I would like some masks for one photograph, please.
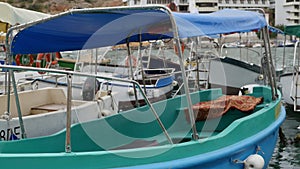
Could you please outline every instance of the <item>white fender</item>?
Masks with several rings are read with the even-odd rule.
[[[109,110],[105,109],[101,111],[102,118],[103,117],[104,117],[114,114]]]
[[[261,73],[258,77],[258,80],[262,81],[264,78],[264,77]]]
[[[6,112],[4,112],[3,116],[2,114],[0,118],[8,121],[10,120],[10,118],[9,114],[6,110]]]
[[[174,80],[173,82],[172,80],[172,85],[173,87],[178,85],[178,82]]]
[[[249,156],[244,160],[244,169],[261,169],[263,168],[265,163],[264,159],[261,155],[257,154],[253,154]]]
[[[249,84],[241,87],[239,92],[238,95],[241,96],[242,94],[241,90],[244,90],[245,94],[249,94],[253,92],[253,88],[257,86],[262,86],[258,84]]]
[[[131,96],[134,95],[134,89],[133,88],[129,88],[128,90],[128,94]]]

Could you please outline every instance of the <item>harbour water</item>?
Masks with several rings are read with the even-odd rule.
[[[300,130],[297,130],[297,128],[300,124],[300,112],[293,112],[293,111],[290,107],[286,107],[286,111],[287,115],[285,120],[281,127],[285,137],[284,141],[279,138],[278,142],[273,154],[272,159],[269,164],[269,165],[268,169],[300,169],[300,142],[295,142],[295,135],[300,134]]]
[[[297,128],[300,124],[300,112],[294,112],[292,108],[285,106],[287,115],[285,120],[281,127],[282,131],[284,135],[284,140],[283,138],[279,138],[271,160],[269,164],[268,169],[300,169],[300,142],[295,142],[295,138],[297,134],[300,134],[300,132]],[[227,56],[232,56],[238,59],[247,60],[252,63],[260,64],[260,57],[257,55],[261,53],[260,48],[252,48],[249,50],[237,48],[230,49],[225,49],[224,52]],[[274,57],[274,64],[276,65],[276,69],[281,69],[283,61],[283,53],[285,53],[285,65],[287,68],[292,65],[294,48],[292,46],[287,48],[272,48],[272,54]],[[240,53],[242,55],[240,58]]]

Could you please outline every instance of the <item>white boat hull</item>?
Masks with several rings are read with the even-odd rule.
[[[66,127],[66,97],[62,89],[56,88],[45,88],[39,90],[19,92],[18,98],[22,101],[20,104],[20,108],[23,118],[23,122],[25,131],[27,138],[37,137],[50,135],[59,131]],[[102,99],[96,102],[78,101],[72,101],[72,109],[71,107],[72,115],[72,123],[79,123],[88,121],[96,119],[109,115],[116,114],[115,109],[111,106],[114,104],[110,96],[103,96]],[[3,113],[0,120],[0,140],[6,140],[17,139],[21,138],[21,126],[19,120],[17,108],[15,103],[15,99],[13,95],[11,95],[10,118],[5,114],[6,110],[7,110],[5,105],[0,108]],[[3,104],[7,99],[7,95],[1,95],[0,99]],[[116,96],[116,93],[111,94]]]
[[[296,88],[294,86],[292,90],[293,73],[285,73],[287,74],[282,74],[279,79],[281,85],[283,98],[286,104],[291,105],[289,106],[294,106],[294,102],[292,98],[291,98],[295,93],[296,92]],[[300,96],[300,86],[298,86],[297,92],[297,96]],[[296,106],[298,106],[300,105],[300,101],[299,99],[296,103]]]
[[[141,106],[144,101],[141,91],[136,87],[135,91],[134,90],[133,85],[126,82],[122,82],[102,80],[99,79],[99,86],[100,84],[99,90],[92,92],[96,94],[93,96],[91,95],[87,97],[83,96],[83,92],[89,90],[94,90],[90,88],[86,89],[83,87],[87,79],[78,77],[74,79],[72,86],[72,99],[77,100],[84,100],[88,101],[93,100],[97,100],[99,96],[103,95],[103,93],[107,94],[109,92],[117,92],[119,96],[111,98],[119,105],[119,111],[126,110],[136,106],[132,106],[137,99]],[[142,80],[139,80],[142,89],[145,93],[147,97],[150,101],[157,101],[165,99],[171,97],[173,89],[173,85],[172,84],[173,80],[173,76],[169,75],[170,76],[160,76],[159,78],[155,77],[153,79],[149,78],[145,80],[149,83],[145,85],[142,84]],[[53,87],[55,86],[63,89],[64,92],[67,93],[66,80],[63,78],[58,81],[58,84],[54,81],[44,80],[39,79],[35,80],[32,84],[32,89],[38,89],[47,87],[51,86]],[[97,74],[105,75],[109,77],[114,77],[113,73],[99,73]],[[136,97],[134,93],[136,90],[136,95]]]
[[[253,68],[254,66],[257,67],[257,65],[249,64],[241,61],[235,60],[233,61],[236,61],[232,63],[228,62],[225,62],[219,59],[214,59],[210,61],[209,82],[210,88],[215,88],[219,87],[223,88],[223,92],[227,94],[238,94],[239,91],[241,87],[246,85],[249,84],[258,84],[262,83],[259,78],[262,77],[258,71],[254,71]]]

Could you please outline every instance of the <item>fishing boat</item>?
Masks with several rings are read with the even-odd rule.
[[[265,67],[264,57],[262,53],[247,47],[236,49],[240,51],[238,57],[234,57],[226,54],[226,52],[224,48],[226,44],[222,44],[220,48],[220,53],[215,58],[210,60],[210,64],[208,68],[209,75],[207,80],[209,88],[218,88],[218,87],[222,88],[225,94],[238,94],[241,90],[245,90],[244,86],[250,84],[256,84],[260,85],[264,84],[267,77],[263,69],[264,65]],[[244,22],[237,22],[234,27],[230,26],[227,27],[228,33],[235,32],[240,33],[254,31],[251,29],[245,30]],[[274,32],[279,32],[279,30],[268,25],[268,30]],[[255,60],[259,60],[262,62],[255,63],[251,62],[251,58],[255,58]],[[226,13],[224,16],[232,14]],[[225,31],[220,29],[221,33]],[[259,30],[263,27],[255,29]],[[243,57],[242,53],[246,53]],[[244,52],[241,51],[244,50]]]
[[[292,106],[294,111],[300,111],[299,107],[300,105],[299,95],[300,95],[299,76],[299,69],[300,49],[299,41],[297,41],[294,46],[294,50],[293,59],[292,65],[289,65],[285,66],[284,60],[283,63],[283,67],[285,68],[284,73],[283,73],[279,76],[279,80],[282,90],[283,98],[287,105]],[[300,37],[300,25],[295,25],[291,26],[285,26],[284,31],[285,35],[293,35],[297,37]],[[285,60],[285,56],[283,59]]]
[[[111,47],[103,49],[88,50],[79,52],[73,71],[97,74],[104,76],[118,77],[126,79],[131,79],[135,80],[141,84],[147,96],[152,103],[163,99],[170,98],[173,90],[174,74],[175,69],[171,68],[157,67],[159,68],[144,68],[139,58],[145,57],[142,55],[141,57],[137,57],[137,53],[131,54],[131,64],[126,56],[127,50],[122,50],[124,63],[122,64],[107,57],[106,55],[119,55],[119,52],[111,51]],[[72,98],[78,100],[91,101],[97,99],[97,95],[102,95],[108,93],[114,92],[118,93],[118,97],[114,98],[114,100],[118,106],[118,111],[124,111],[138,106],[145,105],[145,102],[140,93],[134,89],[133,85],[127,83],[115,81],[109,81],[105,79],[94,79],[83,77],[75,77],[72,81],[73,85],[72,94]],[[64,88],[64,91],[67,92],[67,81],[65,77],[56,79],[44,78],[35,78],[31,83],[33,89],[42,88],[52,86]],[[104,50],[100,56],[93,55],[93,53],[100,53]],[[118,56],[118,58],[122,58],[122,56]]]
[[[10,3],[0,2],[0,56],[0,64],[4,64],[6,62],[5,60],[6,56],[4,42],[5,44],[5,36],[8,29],[12,26],[27,23],[35,20],[44,18],[50,16],[49,14],[39,12],[31,10],[20,8],[15,7],[9,4]],[[41,78],[41,76],[36,72],[15,72],[15,77],[17,81],[22,81],[29,77],[37,77]],[[0,94],[3,94],[5,91],[5,85],[7,76],[4,70],[1,70],[0,75]],[[24,58],[22,59],[23,56],[19,55],[19,63],[22,63],[23,59],[29,66],[29,62],[34,60],[33,59],[33,55],[24,55]],[[21,90],[30,88],[30,83],[26,83],[21,88],[21,85],[19,89]],[[17,63],[15,62],[10,63],[16,65]]]
[[[79,168],[216,168],[267,168],[276,144],[279,128],[285,117],[285,111],[281,103],[281,95],[275,88],[273,73],[269,72],[269,83],[265,86],[256,86],[249,95],[237,96],[223,95],[221,89],[213,89],[198,91],[190,93],[188,87],[181,49],[178,53],[182,74],[185,94],[151,104],[137,81],[69,71],[59,72],[68,75],[70,82],[72,78],[71,74],[134,83],[146,101],[147,105],[103,118],[71,125],[70,101],[67,105],[66,129],[51,135],[43,137],[0,142],[0,162],[2,167],[7,168]],[[192,36],[201,36],[204,31],[199,31],[198,26],[207,24],[204,20],[212,20],[211,16],[196,14],[185,14],[172,12],[164,6],[136,6],[132,7],[119,7],[84,9],[74,9],[40,21],[11,28],[20,30],[17,35],[12,38],[8,53],[27,53],[78,50],[127,43],[133,41],[144,41],[160,39],[174,39],[176,47],[180,49],[180,39]],[[233,10],[235,17],[247,15],[260,18],[264,27],[264,35],[267,34],[267,24],[263,16],[256,12]],[[0,65],[1,68],[11,69],[13,71],[21,69],[36,71],[59,71],[49,69]],[[72,87],[68,87],[68,100],[70,100]],[[32,40],[30,46],[26,45],[27,37]],[[59,27],[53,27],[54,23],[64,23]],[[62,35],[66,36],[63,41],[57,41]],[[268,63],[270,64],[271,55],[267,54]],[[73,26],[79,29],[68,29]],[[227,18],[229,23],[232,18]],[[108,32],[111,36],[105,36]],[[249,130],[249,126],[255,126]],[[91,34],[97,36],[92,38]],[[32,38],[37,36],[42,38]],[[70,31],[74,33],[65,33]],[[268,52],[268,48],[264,49]]]
[[[260,85],[264,83],[264,77],[262,68],[259,65],[252,63],[247,62],[233,58],[229,57],[224,57],[220,58],[217,58],[210,61],[209,73],[209,87],[212,88],[222,88],[224,93],[229,94],[238,94],[245,85],[250,84],[260,84]],[[221,69],[217,69],[220,68],[221,66]]]
[[[35,90],[30,90],[19,92],[17,97],[13,94],[8,97],[5,95],[0,95],[1,104],[0,129],[1,135],[0,140],[4,141],[11,140],[15,140],[23,138],[31,138],[45,136],[53,134],[65,128],[65,121],[64,121],[66,114],[67,97],[62,88],[52,88],[46,88]],[[114,104],[112,97],[116,97],[116,93],[112,93],[109,95],[104,95],[97,101],[88,101],[72,100],[71,113],[72,111],[72,123],[76,123],[93,120],[117,113],[117,107],[119,106]],[[9,109],[5,104],[10,97],[11,103]],[[20,100],[20,102],[16,101],[15,96]],[[21,121],[20,121],[19,117],[23,117]]]

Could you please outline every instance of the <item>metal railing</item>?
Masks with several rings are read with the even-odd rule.
[[[163,124],[153,106],[142,89],[142,88],[139,83],[133,80],[122,79],[120,78],[110,77],[92,74],[63,70],[50,69],[44,68],[40,68],[21,66],[4,65],[0,65],[0,68],[8,69],[10,74],[11,72],[15,96],[19,95],[17,93],[16,84],[14,80],[14,71],[40,71],[49,73],[62,74],[67,76],[67,82],[68,86],[67,95],[67,117],[66,122],[67,120],[66,133],[66,143],[65,148],[66,152],[71,152],[71,142],[70,138],[71,132],[70,133],[71,127],[71,115],[72,85],[72,76],[79,76],[95,78],[103,79],[109,81],[115,81],[131,83],[136,86],[142,95],[146,102],[156,119],[158,123],[165,135],[170,144],[173,144],[172,140]],[[17,105],[20,123],[22,122],[22,115],[20,111],[20,105]],[[25,131],[21,130],[25,136],[24,138],[26,138]],[[18,103],[18,97],[16,97],[16,103]],[[10,99],[8,99],[9,103]]]

